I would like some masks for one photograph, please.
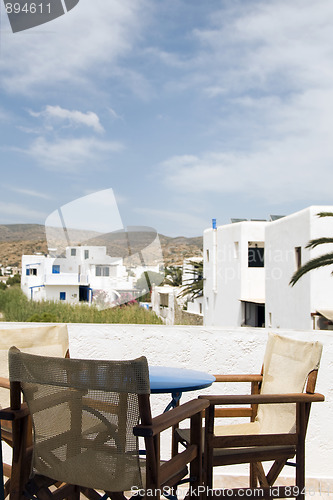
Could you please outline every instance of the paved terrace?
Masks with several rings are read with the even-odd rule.
[[[147,357],[150,364],[180,367],[202,370],[211,373],[260,373],[266,342],[268,329],[241,328],[232,329],[213,327],[207,328],[199,326],[122,325],[82,324],[68,324],[71,357],[98,359],[129,359],[143,355]],[[313,404],[307,436],[306,461],[307,466],[306,474],[309,491],[321,491],[321,496],[333,498],[333,332],[319,331],[314,332],[277,330],[276,333],[303,340],[317,340],[323,343],[323,355],[317,383],[317,391],[325,394],[326,402]],[[220,468],[219,476],[216,470],[216,484],[224,487],[237,486],[248,471],[245,465]],[[213,394],[248,393],[250,387],[246,384],[215,384],[211,388],[182,395],[182,402],[195,398],[200,394],[209,393]],[[170,399],[167,394],[151,396],[152,406],[154,414],[161,413]],[[32,327],[33,323],[2,323],[1,328],[13,328],[19,326]],[[167,453],[168,435],[162,444],[162,453]],[[293,475],[293,469],[286,467],[284,475]]]

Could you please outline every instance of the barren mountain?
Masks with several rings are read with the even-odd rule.
[[[9,225],[0,225],[0,264],[3,266],[20,266],[22,254],[47,253],[47,247],[44,226],[35,224],[13,224]],[[133,254],[148,247],[155,241],[156,234],[147,232],[134,231],[127,233],[121,232],[89,237],[84,241],[81,240],[81,244],[94,245],[103,245],[107,246],[109,255],[114,256],[121,256],[126,259]],[[202,237],[185,238],[181,236],[172,238],[159,234],[159,240],[161,244],[164,264],[167,266],[174,265],[181,265],[184,258],[188,258],[202,255]]]

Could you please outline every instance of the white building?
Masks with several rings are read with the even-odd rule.
[[[176,287],[168,285],[156,286],[153,284],[152,288],[151,301],[152,310],[157,314],[157,316],[163,320],[165,324],[169,325],[173,325],[175,322],[175,318],[176,310],[178,303],[177,295],[178,295],[180,291],[180,287]]]
[[[332,245],[320,245],[314,249],[306,249],[308,242],[313,239],[333,235],[333,217],[318,218],[318,212],[333,212],[333,206],[312,206],[296,213],[269,221],[244,221],[206,230],[204,236],[204,325],[209,326],[235,327],[246,326],[297,329],[333,329],[333,278],[328,267],[314,270],[304,275],[292,288],[289,284],[292,276],[298,267],[315,257],[332,251]]]
[[[33,300],[44,300],[65,301],[70,303],[87,302],[94,302],[98,305],[112,304],[114,300],[121,297],[121,293],[128,292],[134,292],[133,278],[129,277],[121,258],[112,258],[106,254],[106,246],[72,246],[66,248],[66,257],[58,258],[42,255],[22,255],[22,267],[21,288],[26,295]]]
[[[263,326],[265,319],[264,315],[265,285],[264,251],[265,231],[268,221],[241,221],[210,229],[204,230],[204,325],[209,326]]]
[[[306,246],[310,240],[322,237],[329,237],[333,235],[333,217],[320,218],[316,215],[320,212],[333,212],[333,206],[312,206],[271,223],[266,226],[265,264],[266,272],[266,326],[274,328],[307,329],[323,329],[332,328],[330,319],[333,319],[333,279],[330,267],[325,267],[311,271],[303,276],[292,288],[289,284],[290,279],[299,266],[304,264],[311,259],[332,251],[332,245],[320,245],[313,249],[307,249]]]

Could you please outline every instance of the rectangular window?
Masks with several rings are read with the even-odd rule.
[[[64,301],[65,299],[66,301],[66,292],[60,292],[60,300]]]
[[[239,243],[240,242],[236,241],[234,243],[234,258],[237,259],[238,259],[239,255]]]
[[[295,247],[295,251],[296,267],[297,271],[301,266],[302,264],[301,247]]]
[[[75,248],[71,248],[71,256],[76,256],[76,249]]]
[[[165,293],[160,293],[160,306],[163,307],[168,307],[169,305],[169,295]]]
[[[60,274],[60,265],[53,265],[52,268],[52,273],[55,274]]]
[[[89,258],[89,250],[85,250],[84,253],[84,258],[87,259]]]
[[[30,268],[30,275],[37,276],[37,268]]]
[[[248,242],[248,267],[264,267],[264,243],[262,242]]]
[[[108,266],[96,266],[96,276],[104,276],[108,277],[110,275],[110,271]]]

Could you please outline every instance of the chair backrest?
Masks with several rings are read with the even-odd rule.
[[[65,357],[69,347],[67,324],[49,326],[0,329],[0,377],[8,378],[8,351],[10,347],[14,345],[23,351],[27,353],[60,357]],[[9,391],[0,388],[0,407],[5,408],[9,406]]]
[[[137,439],[133,433],[133,428],[139,421],[139,395],[150,393],[148,365],[145,357],[123,361],[104,361],[53,358],[26,354],[13,347],[9,350],[9,369],[11,382],[19,382],[33,419],[34,437],[34,446],[32,472],[57,480],[90,488],[111,491],[120,491],[129,490],[134,485],[142,487]]]
[[[263,378],[261,390],[261,394],[277,394],[300,393],[304,391],[305,385],[310,372],[318,369],[320,362],[322,350],[322,344],[316,341],[312,342],[296,340],[291,338],[277,335],[273,333],[269,333],[264,359],[263,368]],[[270,405],[259,405],[256,420],[260,425],[260,433],[287,433],[295,431],[296,417],[295,404],[272,404]]]

